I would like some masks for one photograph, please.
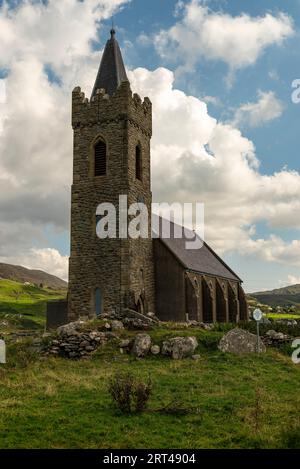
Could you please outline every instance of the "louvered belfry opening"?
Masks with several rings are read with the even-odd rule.
[[[106,175],[106,146],[105,142],[104,142],[100,140],[96,144],[94,149],[95,165],[95,176],[102,176]]]
[[[139,145],[137,146],[136,147],[136,179],[140,180],[142,179],[141,168],[141,150]]]

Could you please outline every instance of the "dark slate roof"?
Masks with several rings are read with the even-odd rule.
[[[107,41],[98,72],[96,80],[91,97],[95,95],[97,89],[105,89],[107,94],[112,95],[114,94],[121,83],[128,80],[125,69],[120,48],[118,43],[115,37],[115,32],[113,28],[111,31],[111,38]]]
[[[186,269],[194,272],[216,276],[241,282],[242,281],[230,268],[206,243],[201,240],[201,238],[192,231],[179,225],[175,225],[180,229],[181,229],[183,234],[182,238],[174,238],[174,231],[175,223],[171,222],[170,233],[170,238],[164,238],[162,235],[162,218],[159,216],[159,235],[153,230],[154,237],[159,238],[163,243]],[[195,240],[196,236],[203,243],[201,248],[197,249],[186,249],[186,241]],[[157,216],[153,215],[155,221],[157,221]]]

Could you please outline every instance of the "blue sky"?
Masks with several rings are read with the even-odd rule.
[[[133,0],[127,3],[120,0],[113,13],[118,38],[127,68],[133,71],[140,67],[152,72],[160,67],[173,71],[175,78],[173,87],[183,91],[186,96],[190,95],[207,102],[209,116],[225,124],[232,123],[239,109],[250,103],[254,104],[258,102],[262,93],[271,98],[270,106],[280,103],[277,117],[271,117],[251,126],[249,111],[242,111],[242,116],[234,124],[241,132],[244,137],[254,144],[256,157],[260,164],[256,169],[261,176],[278,174],[285,170],[300,173],[300,166],[298,154],[300,106],[291,102],[292,80],[300,77],[300,2],[296,0],[270,0],[263,2],[256,0],[215,0],[197,3],[201,7],[207,7],[206,18],[212,18],[217,13],[221,16],[236,18],[244,14],[255,21],[268,15],[279,19],[283,13],[293,24],[293,33],[287,35],[281,43],[274,41],[267,46],[250,65],[235,68],[228,85],[229,66],[225,59],[214,59],[202,50],[193,64],[182,72],[181,68],[186,60],[184,54],[178,46],[175,53],[161,53],[156,41],[161,31],[169,32],[171,28],[182,23],[190,0],[181,2],[180,9],[177,0]],[[247,291],[278,287],[300,278],[300,261],[285,259],[282,253],[269,259],[255,247],[247,253],[247,249],[239,250],[239,241],[237,237],[236,248],[221,248],[222,256],[244,280]],[[251,240],[266,239],[275,236],[288,245],[299,240],[299,225],[290,221],[293,215],[283,212],[279,221],[274,214],[264,220],[261,215],[249,223],[256,229],[251,236]],[[68,256],[69,238],[68,229],[61,223],[51,222],[42,226],[40,232],[33,235],[27,247],[48,248],[58,250],[62,256]],[[99,16],[98,36],[88,41],[92,46],[87,60],[95,60],[94,50],[99,51],[99,60],[111,26],[111,15],[109,11],[104,18]],[[68,80],[73,83],[74,77],[69,79],[65,70],[57,60],[51,59],[44,65],[50,85],[67,89]],[[0,70],[0,79],[9,76],[12,65],[8,60],[2,59]],[[295,195],[290,209],[295,211],[295,219],[299,216]],[[199,182],[199,199],[205,203],[206,192],[202,192]],[[196,50],[198,46],[195,42],[190,44],[191,57]],[[14,12],[17,5],[23,2],[8,2]],[[226,224],[237,223],[229,214]],[[17,59],[21,53],[12,48],[12,53]],[[214,246],[218,247],[209,231],[209,238]],[[80,64],[84,63],[84,55],[81,50]],[[272,212],[269,199],[266,211]],[[90,0],[90,4],[97,5],[96,0]],[[286,203],[285,194],[281,193],[282,198]],[[77,14],[75,6],[71,13]],[[241,183],[237,175],[237,185]],[[231,180],[233,190],[235,181]],[[46,36],[41,40],[49,41]],[[26,61],[29,54],[26,49]],[[89,71],[89,78],[94,75]],[[209,218],[214,217],[210,211]],[[47,34],[52,35],[50,28]],[[67,191],[67,183],[63,189]],[[279,211],[281,206],[277,200]]]

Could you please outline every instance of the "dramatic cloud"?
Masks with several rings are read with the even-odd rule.
[[[168,30],[163,30],[155,36],[155,45],[158,52],[163,58],[174,59],[183,62],[183,67],[187,70],[192,70],[197,62],[203,57],[210,60],[220,60],[228,64],[231,72],[254,64],[257,60],[269,46],[282,44],[284,40],[293,34],[293,20],[284,13],[279,13],[275,16],[269,13],[261,17],[252,17],[246,14],[242,14],[234,17],[222,12],[213,12],[200,0],[192,0],[188,3],[180,2],[176,15],[182,14],[182,18]]]
[[[255,225],[262,222],[268,225],[270,229],[283,228],[300,230],[300,175],[295,171],[283,170],[272,175],[264,175],[259,172],[259,164],[253,143],[242,135],[240,131],[232,126],[219,123],[208,114],[206,104],[173,88],[174,74],[168,70],[161,68],[153,72],[143,69],[137,69],[130,74],[131,86],[143,96],[147,95],[151,96],[154,110],[154,128],[152,146],[153,178],[153,193],[156,201],[204,202],[206,217],[206,237],[219,252],[237,251],[245,255],[254,255],[266,261],[283,263],[300,266],[300,241],[296,240],[288,244],[274,234],[266,239],[257,239]]]
[[[9,71],[6,80],[6,99],[0,106],[0,259],[5,262],[19,263],[29,267],[42,268],[65,279],[67,274],[67,258],[47,244],[45,233],[52,229],[61,232],[68,229],[72,155],[72,132],[70,124],[71,89],[78,84],[89,95],[96,74],[101,54],[92,51],[91,40],[96,39],[100,21],[112,14],[114,10],[127,2],[120,0],[88,0],[81,2],[74,0],[49,0],[46,5],[32,1],[23,2],[17,9],[10,10],[5,3],[0,10],[0,67]],[[271,232],[277,228],[289,228],[300,229],[300,175],[294,171],[283,170],[270,176],[259,173],[259,163],[253,143],[242,135],[233,125],[219,123],[208,114],[206,103],[173,88],[174,73],[164,68],[153,71],[139,68],[129,73],[133,90],[152,99],[154,114],[154,135],[152,145],[153,175],[153,194],[156,201],[204,202],[206,210],[206,237],[219,252],[238,251],[244,254],[251,254],[266,260],[300,266],[300,241],[288,243],[274,235],[264,239],[256,239],[255,225],[262,222],[269,226]],[[275,24],[281,34],[270,31],[271,43],[280,43],[291,31],[290,19],[281,15],[275,18],[269,15],[259,20],[243,17],[244,21]],[[223,18],[204,9],[204,22]],[[265,46],[257,48],[257,54],[262,52],[267,43],[258,34],[257,41]],[[198,10],[204,8],[197,1],[188,5]]]
[[[271,91],[267,92],[258,91],[258,101],[254,103],[250,103],[244,104],[237,109],[233,118],[232,125],[237,126],[245,125],[251,127],[259,127],[265,124],[278,118],[282,115],[284,108],[283,103],[276,97],[275,93]]]
[[[4,256],[0,257],[2,262],[10,263],[23,266],[32,269],[43,270],[57,276],[58,277],[67,281],[68,263],[68,256],[63,256],[55,249],[47,248],[39,249],[35,248],[31,248],[24,253],[19,253],[16,255]]]
[[[49,0],[46,4],[34,1],[21,2],[18,7],[13,9],[5,2],[0,9],[0,69],[8,70],[6,79],[0,81],[0,253],[2,261],[20,263],[30,267],[40,266],[55,274],[66,277],[66,258],[61,256],[61,262],[57,261],[58,252],[45,248],[45,228],[61,231],[69,229],[69,206],[72,162],[72,132],[70,124],[71,90],[74,86],[80,84],[89,90],[93,84],[101,55],[92,51],[91,41],[97,39],[97,30],[100,26],[100,21],[109,17],[127,0],[86,0],[82,2],[75,0]],[[31,246],[39,247],[33,251]]]

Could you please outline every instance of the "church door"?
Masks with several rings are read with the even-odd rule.
[[[100,288],[97,288],[95,292],[95,304],[96,316],[99,317],[101,315],[102,311],[102,296]]]

